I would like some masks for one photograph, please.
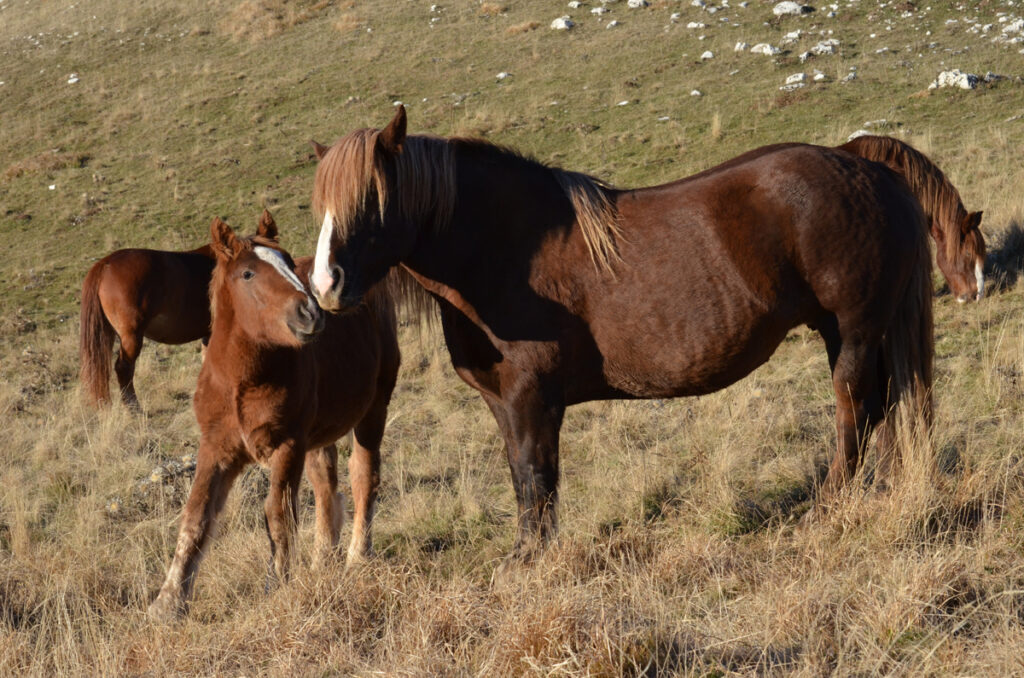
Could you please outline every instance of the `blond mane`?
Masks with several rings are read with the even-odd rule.
[[[394,200],[402,217],[438,232],[447,227],[451,221],[456,198],[455,149],[460,146],[470,146],[533,163],[513,151],[481,140],[416,135],[404,138],[401,152],[396,157],[394,186],[389,188],[385,169],[376,150],[380,130],[362,129],[351,133],[336,142],[322,157],[316,173],[312,204],[317,221],[322,221],[328,211],[332,214],[337,233],[345,238],[358,217],[365,211],[371,196],[376,198],[376,207],[382,217],[390,201]],[[611,272],[613,263],[619,260],[617,240],[621,235],[616,211],[609,195],[610,187],[587,175],[548,167],[571,204],[594,265]],[[400,267],[395,267],[391,276],[392,293],[405,304],[423,289]]]

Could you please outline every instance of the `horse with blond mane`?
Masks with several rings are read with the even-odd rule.
[[[271,547],[271,580],[287,578],[297,515],[299,482],[304,466],[316,499],[316,538],[313,566],[318,566],[337,545],[343,508],[335,493],[337,482],[337,453],[333,443],[350,431],[354,431],[349,470],[355,512],[348,562],[364,558],[371,551],[370,524],[379,481],[380,445],[400,361],[394,305],[385,286],[369,290],[362,305],[344,316],[325,316],[299,279],[307,277],[313,261],[308,258],[296,262],[280,247],[272,218],[265,214],[265,228],[256,236],[238,239],[228,225],[218,219],[211,224],[212,245],[217,261],[209,288],[213,319],[208,349],[199,377],[193,405],[201,432],[195,477],[184,512],[174,557],[160,592],[148,610],[151,616],[168,619],[183,613],[192,593],[196,573],[213,527],[235,478],[251,462],[270,468],[270,488],[265,504],[266,527]]]
[[[358,307],[370,289],[397,269],[415,282],[405,296],[426,292],[438,302],[443,333],[457,374],[484,397],[503,435],[518,505],[518,527],[513,557],[528,558],[556,534],[560,429],[566,407],[590,399],[692,397],[734,384],[769,359],[790,329],[803,323],[817,329],[825,341],[836,400],[837,448],[818,500],[831,501],[859,467],[866,439],[878,427],[878,451],[890,460],[899,448],[894,428],[901,420],[922,436],[930,424],[933,353],[931,264],[926,223],[917,199],[895,172],[843,150],[803,144],[783,144],[756,149],[696,175],[667,184],[634,190],[618,189],[583,174],[555,169],[484,141],[407,135],[405,111],[401,106],[386,128],[356,130],[327,148],[319,146],[312,206],[322,221],[311,282],[320,306],[334,312]]]
[[[929,222],[930,232],[936,244],[936,262],[957,302],[963,303],[969,300],[983,298],[985,291],[984,270],[986,254],[985,240],[980,230],[982,212],[968,212],[963,205],[958,191],[939,168],[922,153],[903,141],[890,137],[864,135],[853,139],[837,148],[870,160],[880,162],[902,176],[918,199]]]

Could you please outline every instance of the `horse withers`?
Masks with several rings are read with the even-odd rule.
[[[616,189],[586,175],[549,167],[484,141],[407,135],[405,110],[400,107],[386,128],[356,130],[326,149],[320,146],[312,203],[322,223],[311,281],[320,306],[332,310],[357,306],[373,286],[397,269],[416,281],[407,294],[429,293],[439,303],[442,328],[456,373],[484,397],[504,437],[518,505],[518,529],[513,555],[527,558],[556,534],[560,430],[566,406],[592,399],[698,396],[729,386],[768,360],[791,328],[805,323],[824,337],[836,400],[837,449],[818,499],[824,506],[858,470],[867,437],[879,427],[880,468],[891,466],[900,448],[895,424],[906,419],[918,433],[930,425],[933,349],[931,263],[925,217],[905,181],[887,168],[842,150],[803,144],[781,144],[757,149],[693,176],[667,184],[633,190]]]
[[[175,553],[164,584],[148,612],[158,619],[182,614],[190,598],[197,569],[218,513],[222,510],[232,483],[246,464],[257,463],[270,468],[270,489],[265,503],[266,525],[270,542],[272,579],[286,578],[292,553],[299,483],[304,468],[312,484],[316,503],[314,566],[320,563],[336,546],[343,508],[335,493],[338,475],[335,442],[351,430],[354,434],[349,469],[355,512],[348,561],[364,558],[371,550],[370,525],[379,479],[379,453],[389,401],[395,384],[400,359],[393,302],[384,285],[369,292],[360,306],[347,315],[324,315],[302,283],[313,264],[309,258],[295,262],[279,245],[272,218],[260,236],[237,238],[229,226],[218,219],[211,225],[212,247],[217,262],[209,288],[213,319],[209,344],[194,398],[194,408],[201,432],[195,479],[184,511]]]

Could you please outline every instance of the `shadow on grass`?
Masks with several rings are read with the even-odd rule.
[[[626,651],[634,668],[624,670],[624,675],[642,676],[681,675],[723,676],[728,675],[771,675],[787,668],[793,668],[802,651],[798,646],[780,647],[759,647],[742,643],[728,643],[710,642],[706,639],[698,639],[688,634],[667,635],[662,633],[653,633]]]
[[[1013,288],[1024,271],[1024,225],[1014,219],[1002,234],[998,246],[993,248],[988,252],[986,269],[986,277],[992,281],[992,292],[1002,292]]]

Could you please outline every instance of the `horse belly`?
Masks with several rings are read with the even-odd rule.
[[[683,310],[673,303],[657,311],[635,314],[632,322],[620,324],[624,331],[613,341],[603,341],[599,346],[605,358],[605,378],[612,387],[638,398],[693,396],[720,390],[743,378],[769,359],[790,329],[801,322],[786,309],[768,308],[751,300],[741,302],[734,299],[729,303],[711,303]]]
[[[181,344],[199,340],[208,333],[209,329],[200,322],[196,322],[193,318],[185,317],[181,314],[160,313],[150,319],[145,328],[144,335],[147,339],[166,344]]]

